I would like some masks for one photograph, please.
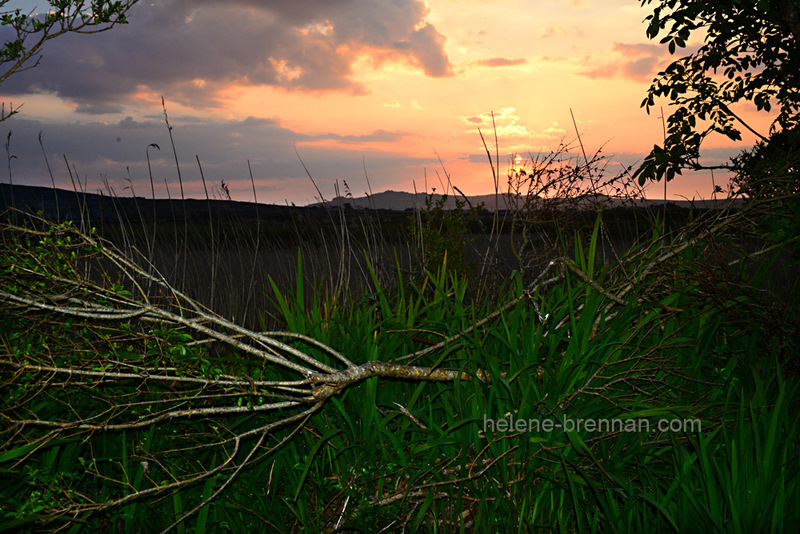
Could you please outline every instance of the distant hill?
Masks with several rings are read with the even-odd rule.
[[[48,220],[80,220],[82,215],[84,219],[109,221],[146,219],[151,221],[155,215],[158,220],[187,219],[191,221],[208,220],[209,204],[206,200],[149,199],[144,197],[116,197],[93,193],[77,193],[73,191],[35,186],[0,184],[0,214],[13,205],[20,210],[41,214]],[[341,207],[356,209],[372,209],[387,213],[392,212],[399,213],[417,208],[424,209],[427,195],[393,191],[388,191],[364,197],[338,197],[323,203],[317,203],[304,207],[287,206],[223,200],[212,200],[210,204],[212,217],[223,216],[228,219],[240,221],[255,219],[257,213],[262,222],[279,226],[290,224],[293,215],[323,216],[327,209],[337,209]],[[633,202],[610,197],[599,196],[583,199],[579,204],[591,209],[601,203],[607,208],[624,206],[631,207],[642,207],[663,205],[663,200],[648,200]],[[482,204],[487,211],[509,210],[514,204],[508,195],[481,195],[468,197],[468,205],[477,206]],[[699,200],[695,201],[669,201],[674,207],[708,209],[731,205],[726,201]],[[445,204],[446,209],[456,209],[456,198],[450,195]],[[433,195],[434,202],[441,199],[441,195]],[[464,201],[460,194],[457,199]]]
[[[424,209],[428,195],[424,193],[413,194],[405,192],[387,191],[362,197],[336,197],[329,201],[309,205],[316,207],[331,207],[348,206],[354,208],[403,211],[417,208]],[[521,199],[515,203],[512,196],[507,194],[501,194],[497,196],[490,194],[464,197],[460,195],[449,195],[445,203],[445,209],[456,209],[456,199],[467,203],[467,206],[476,206],[483,204],[484,208],[489,211],[512,209],[516,205],[521,205]],[[608,208],[625,206],[630,207],[642,207],[664,205],[664,200],[651,199],[634,201],[600,195],[584,198],[582,204],[588,208],[593,207],[601,203]],[[686,208],[712,209],[730,205],[728,200],[669,200],[668,203],[677,207]],[[435,193],[432,198],[435,203],[443,197]],[[734,203],[740,204],[741,200]]]
[[[207,220],[209,212],[209,204],[206,200],[192,199],[183,200],[175,199],[152,199],[141,197],[121,197],[92,193],[78,193],[74,191],[35,186],[0,184],[0,214],[13,206],[19,210],[40,214],[48,220],[80,220],[82,215],[90,220],[118,221],[120,217],[130,220],[142,219],[152,220],[154,216],[159,220],[183,220],[185,216],[189,221]],[[257,210],[259,216],[263,221],[281,223],[286,222],[289,214],[303,210],[309,211],[305,208],[224,200],[212,200],[210,204],[212,215],[224,213],[225,217],[238,220],[255,219]],[[316,211],[325,211],[318,207]]]

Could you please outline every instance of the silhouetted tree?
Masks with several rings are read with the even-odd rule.
[[[641,184],[648,180],[671,179],[683,169],[725,168],[737,171],[737,160],[727,165],[709,167],[700,164],[700,147],[706,137],[713,132],[721,133],[732,140],[740,140],[742,127],[753,132],[761,141],[760,154],[768,154],[763,149],[777,132],[793,130],[800,125],[800,0],[716,0],[700,2],[685,0],[640,0],[643,6],[655,4],[652,14],[647,17],[647,35],[651,40],[661,36],[660,43],[668,45],[670,52],[675,53],[678,48],[684,48],[693,33],[704,37],[704,43],[694,52],[674,61],[654,80],[642,105],[649,111],[657,97],[667,97],[676,108],[667,120],[667,135],[663,147],[656,145],[636,173]],[[759,111],[777,112],[767,135],[759,134],[729,107],[734,103],[751,101]]]

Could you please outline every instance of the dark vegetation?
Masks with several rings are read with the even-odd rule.
[[[298,252],[303,262],[303,284],[331,292],[333,282],[346,275],[347,285],[339,288],[341,300],[352,304],[373,286],[371,267],[382,282],[391,286],[404,277],[417,279],[437,270],[446,258],[451,269],[466,277],[471,287],[496,288],[509,276],[525,268],[518,251],[522,244],[520,213],[471,208],[461,201],[457,210],[443,209],[446,199],[431,197],[418,213],[392,210],[351,209],[347,206],[307,207],[270,205],[224,200],[172,200],[123,197],[29,186],[0,184],[0,204],[7,222],[19,220],[12,208],[55,222],[81,221],[82,230],[93,228],[96,235],[147,259],[171,286],[188,291],[194,299],[250,329],[282,327],[282,322],[276,319],[270,279],[279,289],[296,287]],[[527,210],[529,218],[535,212],[533,247],[521,253],[540,270],[556,255],[572,256],[573,233],[591,229],[600,212],[604,237],[596,254],[603,263],[623,253],[644,236],[650,236],[655,223],[663,228],[665,215],[667,231],[676,231],[700,217],[711,216],[719,209],[691,209],[669,205],[624,203],[598,212],[595,205],[569,211],[550,205]],[[485,291],[472,290],[469,297],[485,295]]]

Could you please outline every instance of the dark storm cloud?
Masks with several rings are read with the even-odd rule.
[[[54,93],[77,104],[80,111],[92,113],[115,112],[131,94],[150,92],[167,95],[171,100],[195,107],[216,106],[224,101],[226,87],[232,84],[277,86],[291,90],[314,91],[344,91],[356,94],[366,93],[367,89],[351,77],[353,63],[365,54],[379,61],[392,60],[405,61],[420,68],[428,77],[452,76],[452,67],[443,48],[445,38],[425,20],[427,9],[421,0],[304,0],[300,1],[208,0],[159,0],[137,4],[130,16],[130,24],[96,35],[64,35],[44,49],[44,57],[39,67],[13,76],[3,84],[2,90],[6,95],[33,92]],[[8,28],[0,30],[0,38],[9,39]]]
[[[378,129],[370,134],[358,135],[341,135],[329,133],[315,137],[317,139],[335,140],[356,143],[365,143],[369,142],[390,143],[397,142],[408,134],[401,132],[392,132],[381,129]]]

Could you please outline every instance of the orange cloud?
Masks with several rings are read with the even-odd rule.
[[[506,107],[494,112],[486,112],[479,115],[458,117],[462,122],[470,126],[470,131],[474,132],[476,126],[484,131],[491,130],[499,137],[504,139],[505,143],[510,147],[528,146],[533,140],[551,140],[563,136],[566,132],[555,122],[550,126],[542,130],[532,130],[523,122],[516,109],[512,107]]]

